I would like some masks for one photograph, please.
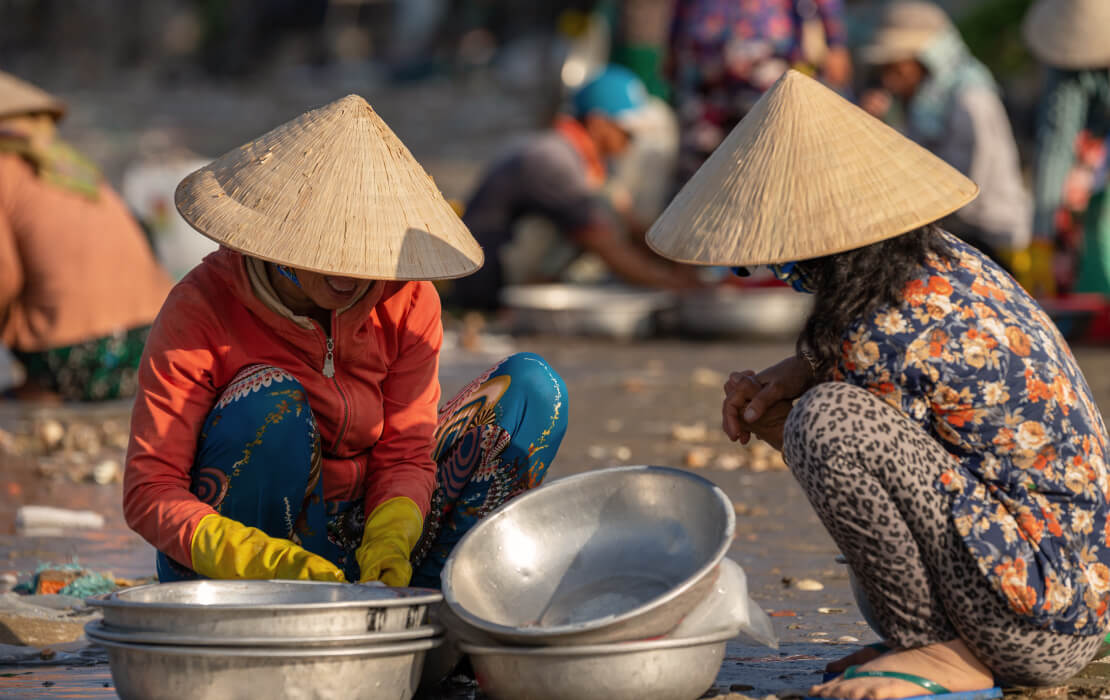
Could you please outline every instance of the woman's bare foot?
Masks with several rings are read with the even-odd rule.
[[[954,692],[988,689],[993,686],[993,677],[990,671],[975,657],[960,639],[918,648],[887,653],[861,666],[859,671],[894,671],[919,676],[933,681]],[[878,700],[909,697],[928,694],[920,685],[892,678],[865,678],[848,679],[838,678],[812,688],[810,692],[815,696],[841,698],[853,700]]]
[[[848,667],[865,664],[888,652],[877,649],[871,646],[865,646],[851,654],[829,663],[825,669],[826,673],[843,673]]]

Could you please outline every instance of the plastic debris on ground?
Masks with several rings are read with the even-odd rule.
[[[74,597],[80,599],[117,590],[121,584],[113,577],[87,569],[75,561],[64,564],[43,563],[38,566],[31,580],[15,587],[15,593],[44,595],[55,594]]]
[[[105,524],[105,517],[90,510],[73,510],[48,506],[24,505],[19,508],[16,514],[16,527],[20,535],[35,536],[61,536],[70,534],[74,529],[102,529]]]

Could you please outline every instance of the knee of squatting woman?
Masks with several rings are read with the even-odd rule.
[[[1071,677],[1095,656],[1107,627],[1110,588],[1106,430],[1086,382],[1062,336],[1032,298],[984,254],[931,224],[976,196],[975,184],[811,79],[792,72],[780,80],[661,218],[647,240],[659,253],[682,262],[733,266],[767,264],[796,290],[813,293],[815,302],[793,356],[768,369],[733,372],[725,387],[723,426],[730,439],[746,442],[753,434],[777,446],[865,591],[885,648],[863,650],[829,667],[842,675],[811,690],[815,695],[838,698],[907,697],[921,694],[989,690],[995,684],[1052,685]]]
[[[430,280],[466,275],[481,266],[482,252],[413,157],[364,100],[352,95],[290,121],[187,177],[178,187],[177,208],[196,229],[223,244],[174,288],[154,324],[142,359],[125,478],[124,509],[128,524],[156,547],[158,576],[163,582],[197,577],[371,581],[439,587],[439,572],[454,544],[476,521],[504,501],[541,482],[566,430],[568,404],[564,383],[543,358],[527,353],[513,355],[481,375],[439,410],[438,362],[442,339],[440,301]]]

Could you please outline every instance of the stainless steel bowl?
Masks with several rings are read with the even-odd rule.
[[[501,293],[501,302],[510,312],[510,322],[515,332],[569,335],[582,335],[626,339],[651,335],[656,329],[655,314],[674,305],[674,295],[664,291],[595,285],[544,284],[506,287]]]
[[[475,525],[460,541],[448,559],[442,574],[445,601],[461,621],[502,641],[517,644],[585,644],[642,639],[668,634],[704,597],[714,584],[718,565],[732,542],[736,518],[730,499],[712,483],[688,472],[664,467],[634,466],[602,470],[561,479],[514,499]]]
[[[440,643],[438,638],[396,644],[330,648],[290,649],[264,649],[143,645],[112,641],[90,635],[91,641],[107,649],[111,672],[116,690],[122,700],[255,700],[259,698],[307,699],[408,700],[416,692],[425,653]]]
[[[461,650],[469,655],[482,691],[496,700],[693,700],[700,697],[714,682],[724,657],[727,641],[736,633],[723,632],[702,637],[574,647],[544,647],[536,648],[489,646],[461,643]]]
[[[799,334],[812,307],[812,295],[803,294],[784,287],[754,288],[739,289],[723,287],[683,295],[677,307],[677,324],[680,331],[689,335],[710,336],[746,337],[769,339],[794,338]]]
[[[239,637],[233,638],[162,633],[119,629],[108,626],[100,620],[93,620],[85,625],[86,634],[103,640],[137,644],[183,646],[196,646],[263,647],[318,647],[361,646],[375,644],[388,644],[443,636],[444,628],[437,625],[429,625],[392,632],[370,632],[358,634],[323,637]]]
[[[425,626],[429,606],[440,601],[443,596],[435,590],[302,581],[213,581],[205,580],[146,585],[90,598],[86,602],[103,610],[105,625],[112,630],[227,639],[246,637],[284,637],[315,638],[364,634],[368,632],[393,632]]]

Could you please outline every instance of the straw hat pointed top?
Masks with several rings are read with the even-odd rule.
[[[1110,66],[1110,5],[1107,0],[1040,0],[1028,11],[1023,24],[1024,38],[1033,53],[1043,62],[1056,67],[1071,69],[1098,68]]]
[[[67,110],[63,102],[37,87],[17,78],[10,74],[0,71],[0,118],[26,114],[41,113],[47,113],[52,115],[56,118],[61,118]]]
[[[315,272],[357,278],[383,280],[429,280],[462,277],[479,269],[484,261],[481,248],[410,152],[362,97],[350,95],[305,114],[228,153],[186,177],[177,187],[175,199],[179,212],[199,232],[228,247],[257,258]]]
[[[647,234],[647,243],[662,256],[690,264],[735,266],[780,263],[814,258],[859,248],[909,231],[939,219],[972,201],[979,188],[951,166],[814,80],[795,71],[788,71],[757,103],[673,200]]]

